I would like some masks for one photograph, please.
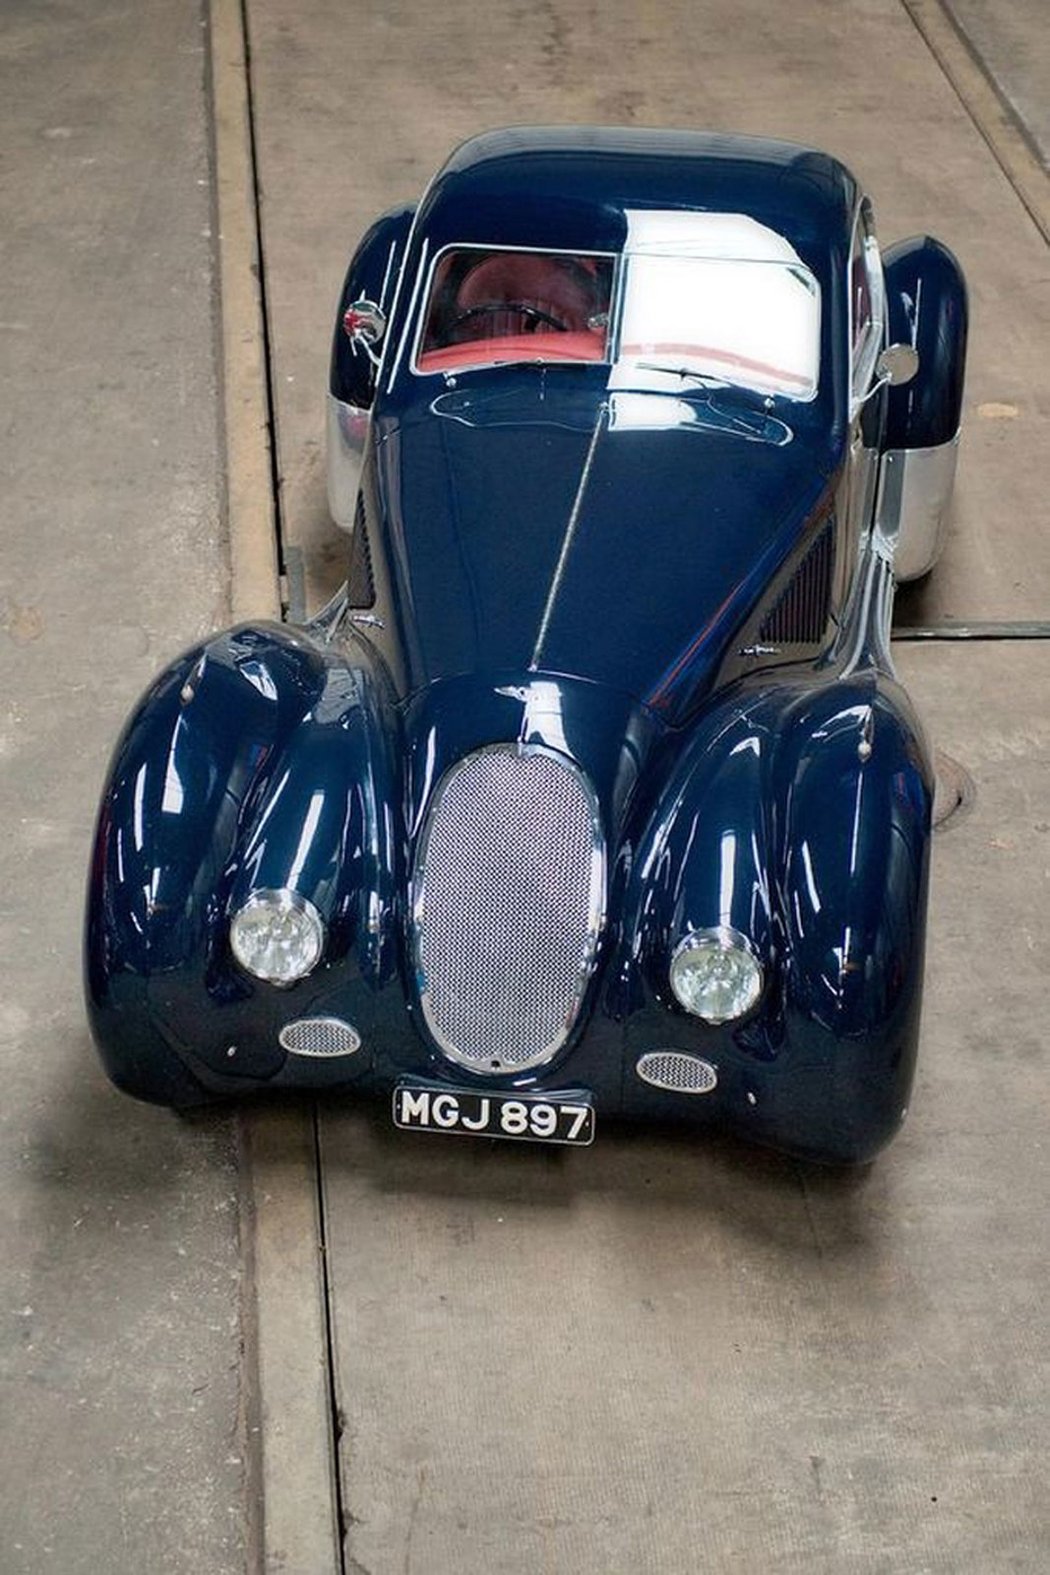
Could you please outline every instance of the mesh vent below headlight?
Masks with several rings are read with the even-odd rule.
[[[712,1092],[717,1084],[717,1071],[708,1061],[686,1052],[666,1050],[645,1053],[638,1060],[636,1068],[638,1077],[656,1088],[688,1094],[704,1094]]]
[[[359,1049],[361,1042],[360,1036],[351,1024],[333,1017],[319,1016],[300,1019],[283,1026],[278,1035],[279,1043],[290,1054],[311,1057],[327,1057],[353,1054]]]

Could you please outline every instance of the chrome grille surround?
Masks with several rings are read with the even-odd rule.
[[[350,1023],[331,1016],[316,1016],[299,1019],[284,1025],[277,1034],[280,1045],[290,1054],[318,1058],[323,1058],[354,1054],[361,1046],[361,1036]]]
[[[714,1090],[718,1081],[716,1068],[708,1061],[691,1053],[671,1050],[645,1052],[638,1060],[635,1070],[640,1079],[659,1089],[693,1095],[709,1094]]]
[[[516,1072],[546,1064],[570,1036],[592,971],[605,916],[606,852],[597,799],[583,774],[570,759],[543,746],[500,744],[467,755],[446,773],[435,790],[417,853],[412,892],[412,952],[424,1021],[446,1058],[478,1073]]]

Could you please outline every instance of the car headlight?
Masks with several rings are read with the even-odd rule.
[[[726,927],[689,932],[679,944],[671,961],[670,981],[675,997],[687,1011],[715,1025],[743,1016],[756,1004],[762,989],[762,969],[748,940],[740,933]]]
[[[270,983],[286,985],[305,977],[318,963],[324,944],[324,926],[319,914],[311,903],[293,890],[255,890],[233,917],[230,926],[230,944],[236,960],[246,971]]]

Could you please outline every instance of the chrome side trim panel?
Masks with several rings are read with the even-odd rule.
[[[943,547],[957,464],[959,432],[950,442],[931,448],[887,451],[882,457],[876,515],[876,530],[891,558],[896,581],[907,581],[923,575],[933,567]]]
[[[327,396],[326,429],[326,477],[329,509],[334,522],[344,530],[352,531],[369,423],[369,412],[357,406],[343,402],[329,392]]]

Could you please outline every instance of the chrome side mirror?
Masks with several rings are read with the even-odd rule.
[[[918,372],[920,359],[917,351],[910,345],[902,343],[895,343],[883,350],[876,363],[876,387],[883,386],[895,387],[904,385],[912,381]]]
[[[911,345],[896,343],[885,348],[880,354],[875,365],[873,382],[854,409],[864,407],[882,388],[903,386],[915,377],[919,367],[919,354]]]
[[[383,339],[387,325],[385,316],[377,304],[365,298],[353,301],[343,314],[342,327],[354,348],[362,348],[374,366],[379,364],[379,358],[374,349]]]
[[[875,379],[869,397],[880,389],[898,389],[910,381],[919,369],[919,352],[909,345],[888,345],[875,363]]]

